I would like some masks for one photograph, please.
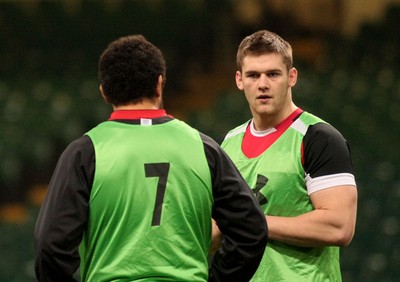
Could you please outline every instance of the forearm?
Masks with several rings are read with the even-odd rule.
[[[35,271],[38,281],[75,281],[73,278],[73,274],[79,266],[79,256],[77,252],[77,246],[73,246],[74,244],[60,236],[60,231],[64,225],[64,220],[61,225],[53,224],[58,222],[50,213],[47,208],[47,205],[43,205],[41,212],[36,225],[34,234],[35,266]]]
[[[73,276],[75,272],[78,267],[79,261],[76,262],[76,266],[70,267],[70,263],[67,265],[53,255],[46,254],[42,251],[38,251],[40,252],[36,252],[35,267],[35,271],[37,280],[42,282],[49,281],[61,281],[70,282],[77,281]]]
[[[294,217],[266,216],[269,230],[269,239],[274,240],[293,245],[307,247],[330,246],[345,246],[349,244],[354,234],[354,223],[352,223],[350,217],[347,221],[334,211],[326,210],[316,210]]]
[[[34,237],[35,247],[35,270],[38,281],[75,281],[73,275],[79,266],[80,260],[78,252],[79,245],[86,220],[77,220],[77,217],[63,217],[63,212],[59,210],[65,210],[67,209],[63,207],[57,211],[51,203],[59,203],[54,197],[50,197],[44,202],[35,227]],[[71,206],[70,202],[64,197],[58,197]],[[48,195],[53,195],[50,191]]]
[[[315,209],[309,212],[294,217],[266,216],[269,229],[269,239],[278,241],[293,245],[310,247],[331,245],[336,246],[345,246],[349,244],[354,236],[357,210],[357,189],[353,186],[338,186],[336,187],[322,190],[311,194],[310,198]]]

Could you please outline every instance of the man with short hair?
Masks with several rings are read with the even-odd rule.
[[[266,30],[260,30],[244,38],[239,46],[237,54],[237,69],[235,78],[238,89],[243,91],[249,105],[252,116],[250,120],[232,130],[225,136],[222,145],[254,192],[265,214],[268,225],[269,242],[262,261],[252,281],[341,281],[339,257],[339,247],[348,245],[354,237],[357,206],[357,191],[352,166],[349,146],[339,131],[321,119],[303,110],[295,105],[292,98],[292,89],[297,81],[298,72],[293,66],[292,48],[289,43],[276,34]]]

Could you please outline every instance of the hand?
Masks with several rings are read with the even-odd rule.
[[[210,255],[214,255],[218,250],[221,246],[221,241],[222,235],[214,219],[212,219],[212,240],[209,252]]]

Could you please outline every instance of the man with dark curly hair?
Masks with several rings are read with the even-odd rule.
[[[112,104],[113,110],[109,119],[101,123],[68,146],[59,159],[48,188],[47,194],[40,211],[35,229],[35,270],[38,281],[74,281],[74,274],[80,265],[80,281],[248,281],[258,267],[267,241],[267,229],[264,216],[251,191],[232,162],[216,142],[179,120],[166,113],[162,101],[166,72],[166,65],[161,51],[139,34],[120,38],[110,44],[100,57],[99,66],[100,90],[106,102]],[[209,269],[208,262],[213,218],[225,235],[221,250],[216,253]]]

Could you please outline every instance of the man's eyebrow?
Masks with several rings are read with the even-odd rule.
[[[244,74],[248,74],[261,73],[259,71],[251,70],[247,70],[249,71],[245,71]]]
[[[248,74],[267,73],[273,73],[271,72],[277,73],[275,72],[282,73],[283,71],[284,70],[277,68],[279,69],[268,69],[263,71],[255,70],[249,70],[244,72],[244,74]]]

